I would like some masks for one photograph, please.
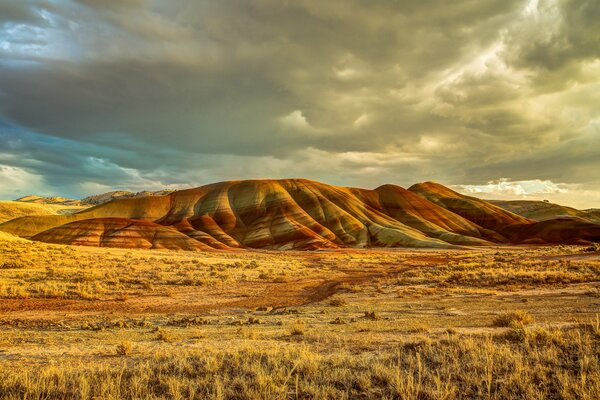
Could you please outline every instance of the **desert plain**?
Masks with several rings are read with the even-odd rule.
[[[3,233],[0,249],[0,394],[1,398],[60,398],[237,399],[381,398],[389,399],[530,398],[595,399],[600,391],[600,255],[581,246],[506,246],[453,249],[348,249],[309,251],[246,250],[201,252],[83,247],[31,242]]]

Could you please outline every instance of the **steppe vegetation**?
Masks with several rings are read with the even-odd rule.
[[[0,241],[0,398],[155,399],[322,399],[452,399],[475,398],[504,399],[596,399],[600,390],[600,256],[581,247],[504,247],[458,250],[360,250],[297,252],[252,251],[184,252],[71,247],[23,241]]]

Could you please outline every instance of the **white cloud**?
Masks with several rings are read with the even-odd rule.
[[[354,127],[358,128],[362,128],[369,124],[370,118],[368,114],[361,114],[353,123]]]
[[[281,123],[286,127],[301,130],[307,130],[312,129],[310,125],[303,114],[301,110],[293,110],[290,114],[286,115],[280,119]]]
[[[486,199],[503,200],[547,200],[553,203],[570,206],[581,209],[594,208],[600,208],[600,190],[585,187],[584,185],[576,184],[555,183],[549,180],[533,180],[511,181],[507,179],[494,180],[482,185],[452,185],[451,187],[461,193]]]
[[[566,185],[562,184],[557,184],[548,180],[535,180],[513,181],[504,178],[496,181],[491,181],[484,185],[455,185],[454,187],[465,193],[472,194],[480,194],[502,196],[513,196],[517,197],[532,196],[536,196],[544,194],[567,193]]]

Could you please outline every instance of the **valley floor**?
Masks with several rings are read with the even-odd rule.
[[[583,252],[581,247],[500,247],[459,250],[361,250],[298,252],[244,251],[203,253],[72,247],[21,241],[0,241],[0,398],[107,398],[365,399],[446,399],[479,398],[504,399],[596,399],[600,392],[600,255]]]

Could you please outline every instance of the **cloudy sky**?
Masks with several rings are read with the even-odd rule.
[[[189,187],[227,179],[304,177],[334,184],[373,187],[389,182],[405,186],[430,179],[482,197],[547,199],[583,208],[600,206],[600,0],[377,0],[277,0],[0,0],[0,198],[15,198],[29,193],[78,197],[114,189],[134,190]]]

